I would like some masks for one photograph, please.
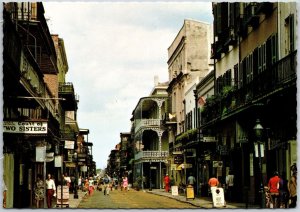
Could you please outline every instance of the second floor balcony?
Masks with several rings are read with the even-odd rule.
[[[135,133],[139,131],[141,128],[152,127],[159,127],[161,122],[161,120],[159,119],[139,119],[135,120]]]
[[[167,151],[141,151],[136,154],[135,155],[135,160],[139,160],[152,161],[150,160],[155,161],[164,160],[169,156],[169,152]]]
[[[220,93],[213,96],[207,99],[205,106],[201,114],[201,121],[203,125],[207,124],[214,120],[228,116],[236,112],[241,110],[245,107],[250,105],[257,101],[261,98],[266,97],[282,90],[288,88],[292,86],[296,86],[296,63],[297,53],[296,51],[275,63],[274,65],[262,72],[253,77],[253,80],[246,83],[236,88],[232,88],[226,93]]]

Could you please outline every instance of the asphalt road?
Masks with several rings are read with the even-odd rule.
[[[179,202],[179,201],[165,197],[147,193],[148,192],[138,191],[132,189],[129,191],[123,191],[117,190],[111,191],[109,195],[104,195],[104,193],[96,190],[92,196],[88,196],[82,199],[78,207],[79,208],[88,208],[93,209],[91,208],[108,209],[138,209],[136,208],[145,209],[163,209],[161,208],[168,209],[175,208],[179,209],[190,208],[196,208],[196,207],[188,203]]]

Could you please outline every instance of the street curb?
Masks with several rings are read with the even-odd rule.
[[[166,195],[159,193],[149,191],[145,191],[148,193],[157,195],[166,197],[172,199],[179,201],[179,202],[188,203],[191,205],[205,209],[209,209],[208,208],[200,206],[199,205],[189,201],[185,200],[178,199],[178,198],[167,195]]]

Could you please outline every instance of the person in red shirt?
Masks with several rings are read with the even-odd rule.
[[[165,177],[164,176],[165,190],[167,192],[169,192],[170,186],[170,179],[167,173]]]
[[[274,171],[273,177],[271,177],[268,183],[268,187],[270,192],[271,198],[272,203],[273,201],[273,207],[276,208],[279,206],[278,200],[279,194],[279,185],[280,179],[278,175],[279,175],[277,171],[275,173]]]
[[[208,182],[209,186],[212,187],[217,187],[219,183],[218,179],[214,177],[211,177]]]

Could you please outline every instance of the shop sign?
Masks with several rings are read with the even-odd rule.
[[[183,155],[178,155],[174,157],[174,164],[179,164],[183,163],[184,160]]]
[[[85,166],[81,166],[81,171],[83,172],[87,172],[87,166],[83,165]]]
[[[55,156],[54,163],[56,168],[57,167],[61,167],[62,163],[62,156]]]
[[[86,158],[86,154],[84,153],[78,153],[78,158]]]
[[[171,170],[176,170],[177,165],[175,164],[171,164]]]
[[[211,187],[211,191],[213,202],[213,206],[216,207],[225,207],[225,203],[224,192],[223,188],[213,187]]]
[[[215,137],[203,137],[203,142],[216,142],[217,141]]]
[[[46,158],[46,146],[37,146],[36,149],[36,162],[44,162]]]
[[[219,167],[223,167],[223,161],[213,161],[213,167],[215,168]]]
[[[171,186],[171,190],[172,196],[178,196],[178,186]]]
[[[70,141],[66,140],[65,143],[65,144],[64,148],[67,149],[74,149],[74,144],[75,142],[74,141]]]
[[[77,165],[73,162],[66,162],[65,165],[65,167],[71,168],[75,168],[76,166]]]
[[[47,122],[43,121],[4,121],[3,124],[3,132],[6,133],[13,133],[32,134],[47,134]]]

